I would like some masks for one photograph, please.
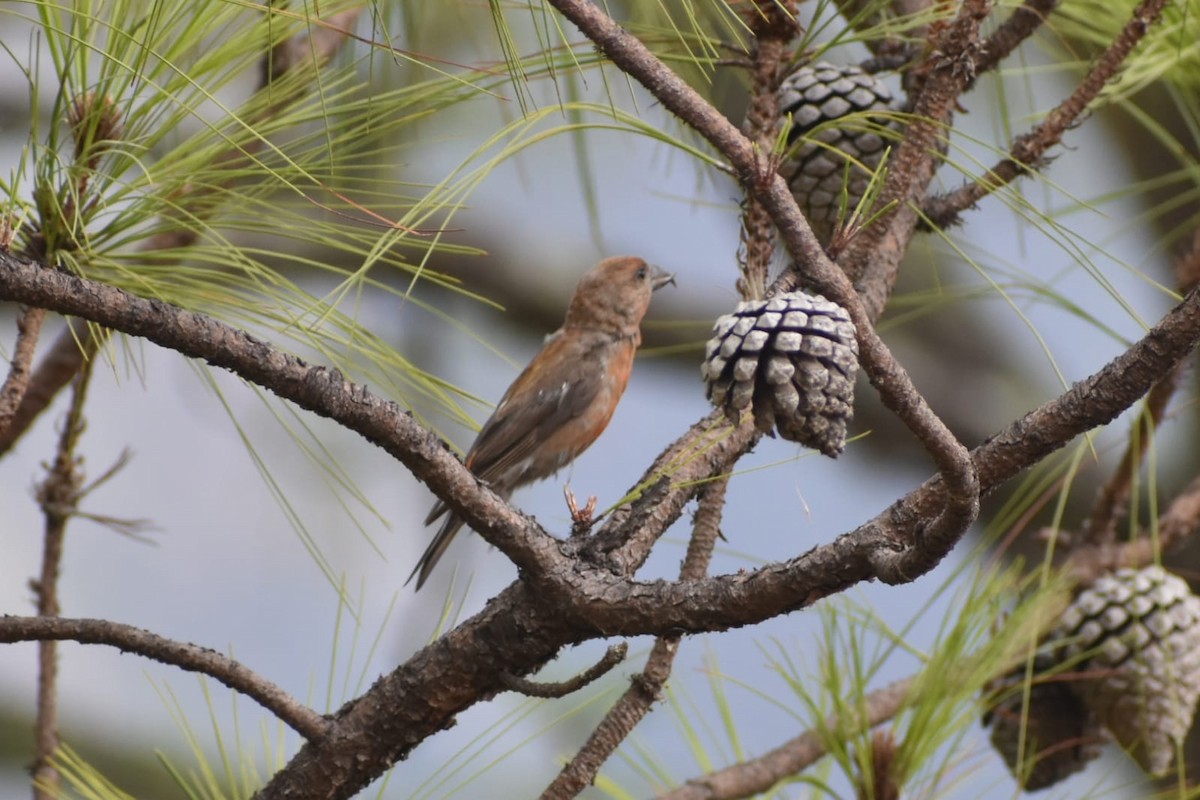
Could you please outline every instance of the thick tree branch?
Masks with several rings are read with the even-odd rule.
[[[329,727],[328,720],[297,701],[281,689],[234,660],[215,651],[191,644],[173,641],[139,628],[105,620],[52,617],[25,617],[5,615],[0,617],[0,643],[63,641],[106,645],[186,670],[210,676],[224,685],[253,699],[307,739],[314,740],[324,737]]]
[[[1015,140],[1008,157],[992,168],[988,174],[949,193],[931,198],[924,204],[923,213],[932,226],[944,228],[959,223],[961,212],[971,207],[980,200],[1021,176],[1034,173],[1046,164],[1046,152],[1061,141],[1066,131],[1073,126],[1102,89],[1112,81],[1127,57],[1160,17],[1169,0],[1143,0],[1134,11],[1132,17],[1121,32],[1094,64],[1078,87],[1038,125]]]

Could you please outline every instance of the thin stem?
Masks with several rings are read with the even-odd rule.
[[[1169,403],[1178,388],[1185,366],[1181,362],[1152,387],[1146,398],[1141,412],[1134,421],[1126,449],[1117,467],[1098,493],[1089,518],[1082,529],[1084,534],[1074,542],[1074,546],[1109,545],[1117,540],[1117,525],[1127,510],[1135,477],[1140,470],[1146,453]]]
[[[71,404],[61,432],[55,458],[47,477],[39,488],[38,497],[45,519],[41,574],[34,586],[37,598],[37,613],[42,618],[54,618],[60,614],[58,587],[67,523],[76,512],[84,477],[75,450],[85,425],[83,413],[91,371],[87,368],[76,376]],[[35,753],[32,771],[34,800],[51,800],[59,794],[59,774],[50,761],[58,748],[57,688],[58,684],[57,642],[41,640],[38,647],[38,678],[35,727]]]
[[[51,403],[60,391],[68,385],[83,366],[96,352],[106,333],[100,332],[94,335],[85,325],[70,322],[66,330],[62,331],[43,357],[32,374],[27,387],[8,424],[0,430],[0,457],[9,451],[40,415]]]

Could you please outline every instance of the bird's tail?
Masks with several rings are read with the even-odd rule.
[[[426,521],[427,525],[445,512],[447,515],[437,533],[422,555],[406,582],[406,587],[415,577],[417,580],[415,590],[419,591],[429,576],[457,533],[463,526],[463,521],[447,509],[443,504],[440,503],[434,507]]]

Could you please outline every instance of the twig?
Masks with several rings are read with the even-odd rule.
[[[828,753],[823,738],[816,730],[810,730],[757,758],[745,761],[691,780],[684,785],[659,796],[659,800],[735,800],[768,791],[779,782],[799,773]],[[862,729],[869,729],[895,716],[905,705],[915,679],[911,677],[897,681],[864,697],[865,715],[861,725]],[[830,716],[820,727],[826,730],[837,730],[843,723],[835,716]]]
[[[602,658],[595,664],[567,680],[556,682],[541,682],[518,677],[508,673],[501,673],[501,683],[508,689],[532,697],[552,699],[566,696],[579,690],[601,678],[622,662],[627,655],[628,645],[623,642],[609,647]]]
[[[681,636],[660,636],[656,640],[641,674],[633,679],[631,685],[600,722],[582,747],[541,795],[542,800],[565,800],[576,796],[593,782],[600,768],[649,711],[653,703],[657,701],[668,678],[681,640]],[[723,476],[705,488],[701,495],[687,552],[680,570],[680,580],[686,582],[704,577],[720,532],[720,522],[724,508],[728,478]]]
[[[20,311],[17,322],[18,333],[8,374],[0,390],[0,439],[5,436],[12,423],[28,387],[31,371],[31,365],[36,346],[46,314],[46,310],[33,307],[25,307]]]
[[[92,370],[84,369],[76,377],[71,405],[64,423],[53,463],[46,478],[39,488],[38,499],[44,515],[43,554],[40,577],[34,584],[38,615],[45,618],[57,617],[60,613],[58,586],[67,523],[76,511],[83,479],[79,458],[75,454],[77,444],[85,426],[83,411]],[[58,748],[57,692],[58,684],[57,642],[41,640],[38,644],[38,679],[35,727],[35,753],[32,771],[35,800],[49,800],[58,796],[59,775],[51,760]]]
[[[1158,546],[1164,551],[1172,549],[1200,532],[1200,478],[1194,478],[1186,488],[1177,495],[1159,519]],[[1142,563],[1150,562],[1156,553],[1152,552]],[[1141,537],[1147,543],[1153,545],[1152,537]]]
[[[318,740],[325,736],[329,726],[328,720],[290,696],[280,688],[236,661],[215,651],[192,644],[171,640],[142,629],[106,620],[53,617],[25,617],[5,615],[0,617],[0,643],[32,641],[68,640],[86,644],[106,645],[188,671],[206,674],[226,686],[251,698],[307,739]]]
[[[1142,0],[1125,27],[1093,65],[1084,79],[1069,97],[1052,110],[1042,122],[1015,140],[1007,158],[997,164],[984,176],[948,193],[930,198],[923,206],[923,214],[932,226],[942,228],[959,223],[961,212],[971,207],[980,200],[1021,176],[1034,173],[1046,164],[1046,151],[1061,142],[1063,136],[1101,91],[1115,76],[1127,57],[1161,15],[1169,0]]]
[[[1200,533],[1200,477],[1197,477],[1174,498],[1168,509],[1158,518],[1158,536],[1143,535],[1125,543],[1112,543],[1073,549],[1065,568],[1078,585],[1090,585],[1101,575],[1123,567],[1138,567],[1158,561],[1163,555]]]

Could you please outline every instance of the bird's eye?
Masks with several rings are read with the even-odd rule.
[[[637,279],[641,280],[645,280],[648,275],[648,269],[646,266],[642,266],[637,270],[636,275]]]

